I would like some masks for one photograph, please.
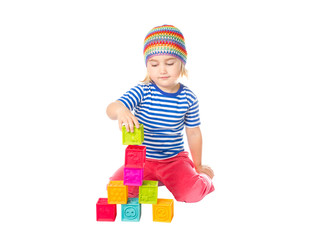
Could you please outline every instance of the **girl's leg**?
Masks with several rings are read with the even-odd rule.
[[[205,174],[200,174],[196,172],[193,162],[189,158],[187,152],[183,152],[172,158],[168,160],[159,161],[159,166],[157,169],[157,176],[172,193],[177,201],[188,202],[197,202],[201,200],[208,194],[215,190],[212,184],[212,180]]]

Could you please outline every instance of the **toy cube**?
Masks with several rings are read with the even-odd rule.
[[[99,199],[96,205],[96,220],[99,221],[115,221],[117,213],[117,209],[116,204],[108,204],[108,199],[106,198],[99,198]]]
[[[134,125],[134,132],[128,132],[126,131],[126,127],[124,126],[123,125],[122,129],[123,145],[140,145],[143,143],[144,139],[144,130],[143,123],[142,125],[141,123],[139,128],[136,128]]]
[[[136,222],[140,221],[141,213],[141,204],[139,204],[138,198],[129,198],[127,204],[122,204],[121,207],[121,220],[123,221],[127,221]]]
[[[143,181],[142,187],[141,185],[139,188],[139,203],[148,204],[155,204],[157,203],[158,189],[158,181]]]
[[[146,157],[146,147],[144,146],[130,145],[126,148],[125,153],[125,167],[130,168],[144,168],[145,161]]]
[[[123,181],[110,181],[108,185],[107,184],[108,199],[108,203],[111,204],[125,204],[127,203],[128,195],[128,187],[123,184]]]
[[[143,175],[143,168],[124,168],[124,185],[135,186],[140,186],[142,185]]]
[[[153,221],[158,222],[171,222],[174,215],[174,200],[172,199],[158,199],[157,202],[157,204],[153,204],[152,206],[153,212]]]

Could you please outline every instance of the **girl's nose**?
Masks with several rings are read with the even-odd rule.
[[[166,73],[166,66],[162,64],[161,63],[160,72],[162,74]]]

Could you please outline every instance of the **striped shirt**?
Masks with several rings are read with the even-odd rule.
[[[167,93],[159,89],[157,85],[152,82],[148,84],[139,84],[131,89],[118,99],[120,101],[131,111],[133,111],[140,124],[144,124],[144,139],[143,146],[146,146],[146,158],[161,160],[175,156],[180,152],[184,151],[184,147],[183,132],[184,126],[192,128],[200,125],[199,110],[198,100],[195,94],[187,87],[181,84],[179,90],[175,93]]]

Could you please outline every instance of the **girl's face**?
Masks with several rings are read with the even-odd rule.
[[[177,91],[179,86],[178,81],[177,81],[180,75],[181,67],[181,61],[178,59],[170,55],[159,55],[153,57],[148,60],[147,65],[147,70],[150,77],[160,89],[166,92],[172,93]]]

